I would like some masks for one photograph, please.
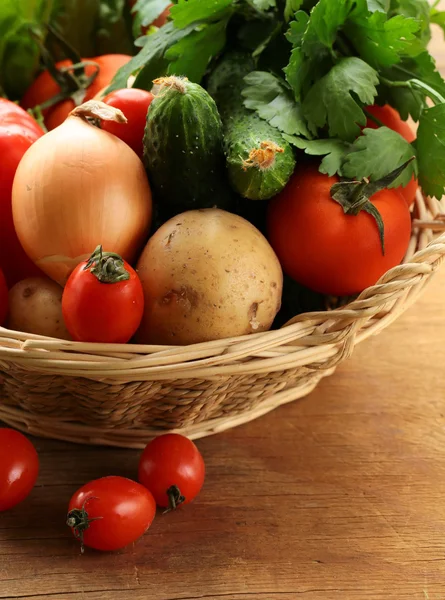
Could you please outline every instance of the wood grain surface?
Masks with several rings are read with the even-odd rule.
[[[35,491],[19,508],[0,515],[0,598],[88,600],[285,600],[445,600],[445,272],[444,268],[431,284],[420,301],[388,330],[358,347],[352,358],[308,398],[282,408],[253,423],[198,442],[208,467],[204,489],[195,503],[170,515],[159,515],[147,535],[136,544],[119,553],[103,554],[89,551],[83,556],[64,523],[66,507],[72,493],[87,480],[112,473],[135,478],[139,453],[133,451],[83,447],[35,439],[41,462],[41,472]],[[445,69],[445,44],[439,34],[435,39],[435,52]]]

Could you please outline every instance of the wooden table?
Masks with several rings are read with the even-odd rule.
[[[87,480],[109,474],[136,477],[138,452],[84,447],[35,439],[41,460],[41,472],[36,490],[19,508],[0,516],[0,599],[19,598],[77,600],[299,600],[445,600],[445,268],[430,285],[421,301],[389,329],[356,349],[354,356],[308,398],[282,408],[246,426],[198,442],[207,464],[207,482],[196,503],[167,516],[159,515],[147,535],[134,546],[115,554],[86,553],[83,557],[64,522],[67,503],[72,493]],[[441,64],[445,65],[445,46],[439,36],[435,44]]]

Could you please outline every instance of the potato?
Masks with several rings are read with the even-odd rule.
[[[70,340],[71,338],[65,326],[62,314],[62,300],[63,288],[49,278],[39,277],[24,279],[18,283],[9,291],[9,313],[7,327],[12,330],[36,334],[59,339]]]
[[[151,238],[141,256],[137,268],[144,289],[145,299],[145,310],[140,329],[136,337],[138,342],[165,345],[182,345],[243,335],[268,330],[280,308],[283,282],[282,270],[276,255],[263,235],[251,224],[243,218],[218,209],[204,209],[185,212],[164,224]]]

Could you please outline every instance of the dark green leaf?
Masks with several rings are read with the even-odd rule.
[[[226,40],[226,32],[227,20],[225,20],[203,26],[178,42],[169,48],[165,54],[165,58],[171,62],[168,68],[168,74],[173,74],[188,77],[192,82],[200,83],[212,58],[219,54],[224,47]]]
[[[269,73],[257,71],[255,71],[246,76],[244,80],[247,86],[242,93],[245,99],[244,103],[246,107],[257,112],[259,116],[281,131],[291,135],[302,135],[310,137],[300,106],[295,102],[290,91],[282,80]]]
[[[179,0],[177,4],[171,8],[171,14],[176,28],[184,28],[193,23],[205,21],[219,20],[224,17],[234,4],[234,0]]]
[[[286,37],[291,44],[295,47],[301,45],[304,35],[308,25],[309,19],[309,15],[303,11],[298,11],[295,15],[295,19],[290,23],[288,33],[287,31]]]
[[[324,156],[319,168],[320,172],[332,176],[336,174],[342,175],[342,165],[350,148],[350,144],[338,139],[323,139],[310,141],[294,136],[283,135],[283,137],[290,143],[300,149],[305,151],[306,154],[316,156]]]
[[[415,34],[420,29],[420,23],[413,19],[398,15],[388,20],[386,13],[376,12],[369,16],[357,17],[346,26],[346,33],[363,59],[376,69],[389,67],[400,62],[402,56],[420,54],[423,50],[423,46],[418,40]]]
[[[323,128],[328,125],[330,137],[339,138],[346,141],[353,141],[360,133],[360,125],[366,125],[366,117],[358,100],[365,105],[372,105],[377,93],[376,85],[379,81],[377,72],[362,60],[356,57],[343,58],[331,69],[329,73],[317,81],[310,90],[303,102],[303,111],[310,127]]]
[[[106,91],[108,93],[113,90],[122,88],[127,86],[127,82],[130,76],[137,73],[141,70],[148,70],[152,79],[161,75],[164,73],[156,73],[154,66],[158,68],[161,65],[165,64],[164,59],[166,51],[172,46],[194,31],[195,25],[189,25],[183,29],[176,29],[173,23],[167,23],[164,27],[160,28],[157,32],[147,37],[145,45],[136,56],[119,70]],[[145,77],[141,71],[141,77]]]
[[[386,127],[381,127],[377,129],[365,129],[363,133],[353,144],[343,166],[343,173],[347,178],[358,179],[369,178],[373,181],[379,180],[390,174],[415,155],[414,147],[410,144],[398,133]],[[412,177],[413,173],[417,174],[417,166],[414,160],[389,187],[395,187],[408,184]]]
[[[134,32],[136,37],[141,34],[142,27],[146,27],[153,23],[164,11],[171,4],[170,0],[137,0],[136,4],[133,6],[132,11],[134,18],[135,25]]]
[[[420,23],[419,37],[426,47],[431,38],[430,27],[430,11],[431,9],[428,0],[391,0],[389,13],[390,17],[399,14],[408,17],[415,18]]]
[[[417,151],[419,167],[419,182],[425,194],[441,199],[444,194],[445,180],[445,105],[441,104],[424,111],[421,116],[417,135]]]

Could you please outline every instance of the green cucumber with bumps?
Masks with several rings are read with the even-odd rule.
[[[144,161],[160,215],[165,219],[187,210],[214,207],[230,210],[233,200],[233,193],[228,182],[224,156],[222,122],[215,102],[203,87],[184,78],[172,76],[155,80],[153,90],[155,97],[151,104],[148,112],[144,138]]]
[[[209,77],[207,89],[216,102],[223,122],[226,160],[230,183],[235,191],[242,196],[251,200],[268,200],[283,190],[295,170],[296,162],[294,150],[277,129],[273,127],[244,106],[242,92],[245,86],[244,77],[256,68],[252,56],[244,52],[233,51],[224,56]]]

